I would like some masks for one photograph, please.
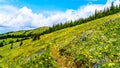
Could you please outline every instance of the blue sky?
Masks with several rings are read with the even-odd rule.
[[[63,23],[67,21],[74,20],[72,21],[79,19],[79,18],[83,18],[87,17],[92,14],[94,13],[95,9],[99,10],[103,10],[105,8],[110,6],[111,2],[114,2],[115,6],[116,5],[120,4],[120,1],[118,0],[0,0],[0,33],[3,33],[11,31],[25,30],[32,29],[44,26],[52,26],[53,24],[57,24],[62,22]]]
[[[15,6],[19,8],[24,7],[22,6],[26,6],[31,9],[35,12],[37,12],[41,10],[50,10],[50,11],[54,10],[58,10],[65,11],[67,9],[77,9],[81,6],[83,6],[89,4],[105,4],[107,0],[6,0],[5,2],[1,2],[1,4],[6,4]]]

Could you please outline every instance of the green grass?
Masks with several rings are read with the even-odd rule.
[[[32,39],[30,39],[24,40],[22,46],[18,46],[20,45],[20,42],[17,42],[13,44],[13,49],[10,49],[11,44],[5,45],[5,46],[0,48],[0,66],[4,68],[4,67],[13,68],[39,68],[37,67],[46,68],[62,68],[66,67],[71,68],[80,68],[78,67],[85,68],[93,68],[93,67],[96,63],[98,66],[98,68],[119,68],[120,66],[120,42],[120,13],[118,14],[116,14],[108,16],[86,23],[76,26],[68,28],[53,32],[54,33],[46,34],[41,36],[40,40],[32,41]],[[39,30],[35,29],[37,30],[27,31],[26,33],[22,31],[15,33],[17,32],[9,33],[10,34],[21,34],[25,33],[26,34],[32,32],[32,33],[37,32],[39,32]],[[16,38],[12,38],[13,40]],[[7,40],[6,38],[5,41]]]
[[[46,30],[50,28],[48,27],[41,27],[36,29],[30,30],[23,30],[14,32],[10,32],[3,34],[0,35],[0,36],[13,35],[22,35],[35,34],[41,33]],[[12,40],[14,42],[16,42],[16,40],[20,40],[24,38],[25,37],[21,38],[12,38],[0,39],[0,41],[1,43],[4,39],[4,44],[10,44],[8,43]]]
[[[28,35],[30,32],[32,34],[41,33],[49,28],[50,27],[39,27],[41,28],[37,28],[32,30],[23,30],[14,32],[10,32],[3,34],[0,35],[0,36],[9,35],[22,35],[20,34],[24,35]]]

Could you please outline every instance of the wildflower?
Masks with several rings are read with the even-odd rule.
[[[89,51],[85,51],[85,54],[88,55],[89,53]]]
[[[102,48],[99,48],[99,50],[102,50]]]
[[[101,52],[98,54],[103,54]]]
[[[92,56],[88,56],[92,59],[94,57]]]
[[[120,56],[120,53],[117,54]]]
[[[96,62],[94,65],[94,68],[97,68],[98,66],[98,64]]]
[[[101,62],[99,63],[103,63],[101,64],[108,62],[104,59],[99,61]]]
[[[115,63],[109,63],[108,66],[110,66],[110,67],[115,65]]]
[[[96,52],[94,53],[97,55],[100,53]]]
[[[39,67],[38,63],[37,65],[36,63],[36,67]]]
[[[106,25],[107,25],[110,23],[108,22],[103,23]]]
[[[82,37],[82,41],[86,41],[87,37]]]
[[[79,49],[82,50],[82,48]]]
[[[103,68],[105,65],[106,64],[102,64]]]
[[[39,64],[42,64],[42,61],[40,61]]]
[[[105,55],[109,54],[105,51],[105,52],[102,53]]]
[[[108,45],[106,45],[105,48],[105,50],[108,49]]]
[[[47,61],[49,59],[44,59]]]
[[[101,42],[99,43],[102,45],[105,43]]]
[[[48,57],[48,59],[51,59],[51,57]]]

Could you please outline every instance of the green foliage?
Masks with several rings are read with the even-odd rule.
[[[18,42],[32,38],[37,40],[40,39],[40,34],[49,28],[47,27],[39,27],[41,28],[36,28],[38,29],[24,31],[23,29],[23,31],[13,32],[9,32],[4,34],[0,34],[0,41],[5,40],[4,45],[12,43],[10,42],[12,41],[8,39],[14,39],[13,42],[13,43]]]
[[[16,41],[17,42],[19,42],[18,38]]]
[[[0,42],[0,47],[3,47],[4,46],[3,42]]]
[[[40,34],[34,34],[33,39],[33,41],[41,39],[40,38]]]
[[[16,65],[23,68],[58,68],[58,66],[54,57],[51,55],[50,50],[50,46],[48,45],[44,51],[45,52],[39,55],[35,54],[31,56],[24,58],[19,59],[21,60],[16,60],[17,63],[13,63],[8,65],[10,67],[16,67]],[[23,62],[24,62],[24,63],[23,64]]]
[[[76,68],[78,68],[84,66],[85,68],[89,68],[89,60],[86,56],[82,54],[78,54],[77,56],[76,54],[74,61]]]
[[[23,42],[21,41],[19,46],[22,46],[23,44]]]
[[[44,54],[37,56],[33,57],[31,61],[25,62],[24,64],[20,65],[25,68],[35,67],[36,68],[36,67],[43,68],[56,68],[57,66],[55,59],[51,56],[44,53]]]
[[[13,47],[13,44],[11,44],[10,49],[14,48]]]
[[[11,44],[10,49],[14,48],[13,47],[13,40],[11,40],[10,43]]]

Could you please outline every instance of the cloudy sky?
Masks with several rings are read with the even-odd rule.
[[[92,14],[94,13],[95,9],[99,10],[103,10],[102,9],[110,6],[113,1],[115,5],[120,3],[120,1],[118,0],[0,0],[0,33],[3,33],[11,31],[25,30],[29,29],[33,29],[38,27],[47,26],[52,26],[53,24],[62,23],[60,22],[64,23],[66,21],[73,20],[73,21],[82,17],[83,18],[87,17]]]

